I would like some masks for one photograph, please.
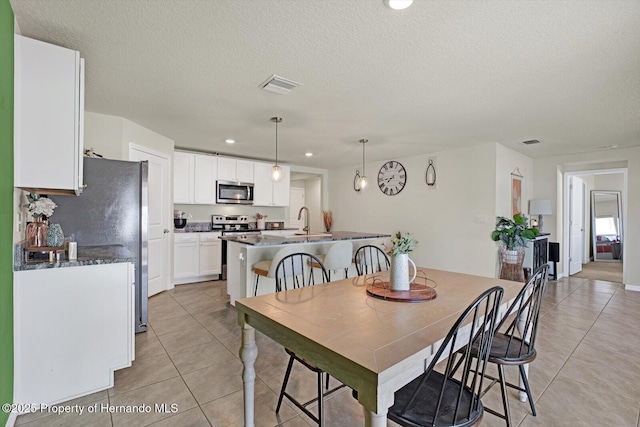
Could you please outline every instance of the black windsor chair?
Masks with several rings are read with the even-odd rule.
[[[505,420],[508,427],[512,426],[511,422],[507,392],[507,386],[526,393],[533,416],[537,416],[535,407],[524,365],[532,362],[536,357],[535,344],[537,333],[542,296],[549,277],[549,264],[544,264],[536,271],[523,288],[498,324],[490,351],[489,362],[497,364],[498,372],[498,378],[485,374],[486,378],[492,380],[491,384],[482,392],[482,397],[496,382],[500,383],[504,414],[501,414],[490,408],[485,408],[486,411]],[[504,365],[518,366],[524,389],[517,385],[505,382]],[[477,346],[474,342],[471,351],[472,355],[478,354]],[[460,366],[459,362],[454,370]]]
[[[321,427],[325,424],[323,414],[324,410],[323,399],[346,385],[342,384],[330,390],[329,385],[330,376],[326,373],[326,380],[325,391],[323,391],[323,377],[324,371],[310,363],[287,348],[284,348],[290,357],[276,408],[278,414],[284,397],[288,399]],[[286,256],[279,261],[275,271],[275,275],[277,292],[297,288],[311,286],[329,281],[328,274],[323,264],[316,256],[305,253],[295,253]],[[294,361],[298,362],[317,374],[317,397],[305,403],[301,403],[288,393],[286,389],[290,376]],[[313,414],[306,406],[318,401],[318,415]],[[315,268],[320,271],[320,278],[316,279],[312,269]],[[307,269],[312,271],[305,271]]]
[[[371,274],[382,271],[389,270],[390,266],[390,261],[384,252],[380,247],[372,245],[366,245],[359,248],[355,253],[354,260],[358,276],[367,274]]]
[[[475,425],[482,420],[483,407],[479,394],[482,389],[484,372],[488,359],[504,289],[497,286],[484,292],[468,306],[452,327],[424,373],[420,376],[396,392],[394,405],[389,409],[387,417],[402,426],[447,426],[463,427]],[[465,348],[470,348],[472,342],[478,343],[479,350],[475,359],[470,351],[463,352],[463,369],[459,380],[453,377],[455,372],[453,368],[456,352],[460,343]],[[434,368],[444,354],[448,358],[444,374],[437,372]]]

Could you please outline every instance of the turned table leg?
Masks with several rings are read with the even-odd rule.
[[[258,351],[255,340],[255,329],[247,324],[242,324],[242,345],[239,354],[244,366],[243,370],[244,400],[244,418],[246,427],[254,427],[254,406],[255,384],[255,370],[254,363],[258,355]]]

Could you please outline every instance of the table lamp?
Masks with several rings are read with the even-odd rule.
[[[538,215],[538,227],[539,232],[542,232],[543,226],[543,215],[551,215],[552,211],[551,200],[529,200],[529,209],[528,211],[530,215]]]

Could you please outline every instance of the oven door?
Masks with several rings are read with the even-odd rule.
[[[254,197],[253,184],[251,183],[245,183],[226,181],[216,181],[216,204],[242,204],[249,205],[253,204]]]

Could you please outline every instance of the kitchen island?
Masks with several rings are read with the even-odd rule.
[[[354,253],[361,246],[372,244],[381,244],[386,242],[391,235],[383,233],[367,233],[344,231],[335,231],[330,233],[319,234],[283,236],[257,235],[224,236],[220,238],[227,241],[227,291],[230,297],[230,303],[235,306],[235,300],[252,296],[255,284],[255,275],[252,270],[252,266],[260,261],[273,259],[275,253],[285,245],[299,245],[299,251],[314,254],[324,254],[332,244],[338,241],[352,241]],[[261,276],[258,291],[259,295],[275,292],[275,280]],[[355,276],[355,269],[352,265],[349,271],[349,277]]]

